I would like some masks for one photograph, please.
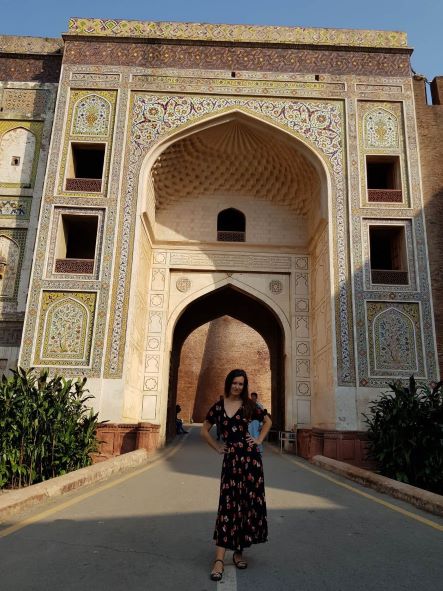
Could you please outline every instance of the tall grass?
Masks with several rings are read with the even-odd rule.
[[[96,437],[97,417],[86,405],[87,401],[92,398],[85,388],[86,378],[75,380],[66,379],[60,376],[50,377],[48,371],[44,370],[39,373],[32,369],[27,371],[19,367],[9,379],[3,376],[0,383],[0,488],[7,487],[18,488],[49,479],[91,464],[91,453],[97,450],[98,444]]]

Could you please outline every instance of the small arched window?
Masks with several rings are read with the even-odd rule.
[[[240,211],[234,208],[229,208],[219,212],[217,219],[217,241],[245,242],[246,219],[244,214]]]

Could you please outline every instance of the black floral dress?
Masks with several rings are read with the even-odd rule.
[[[222,438],[228,447],[223,459],[221,476],[219,505],[214,534],[215,545],[236,551],[240,551],[254,544],[266,542],[268,537],[264,480],[262,458],[257,446],[248,444],[246,437],[248,430],[248,421],[244,416],[244,410],[242,406],[232,417],[228,417],[224,409],[223,401],[218,401],[209,410],[205,420],[212,424],[219,424]],[[257,406],[251,418],[262,422],[267,412]]]

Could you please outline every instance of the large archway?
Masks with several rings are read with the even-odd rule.
[[[271,394],[271,411],[274,424],[277,428],[283,428],[285,421],[285,377],[284,332],[278,319],[271,309],[264,303],[230,285],[228,285],[200,297],[189,304],[182,313],[175,326],[171,352],[168,397],[167,438],[172,438],[175,433],[175,408],[177,400],[177,391],[181,351],[184,343],[188,336],[199,327],[218,318],[228,316],[245,324],[257,332],[265,341],[269,351],[269,359]],[[244,367],[244,360],[239,358],[237,366]],[[213,359],[213,363],[217,363],[217,359]]]

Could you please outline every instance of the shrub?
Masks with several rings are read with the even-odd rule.
[[[426,386],[417,386],[413,376],[409,379],[409,388],[399,383],[389,383],[391,391],[382,394],[380,398],[370,404],[370,413],[364,416],[369,428],[368,432],[370,454],[377,461],[381,474],[443,495],[443,381],[436,385],[432,390]]]
[[[85,388],[86,378],[75,380],[67,380],[60,376],[49,378],[49,373],[46,369],[38,373],[31,368],[28,372],[19,367],[9,379],[3,376],[0,383],[0,487],[22,487],[54,477],[91,464],[91,453],[97,450],[98,444],[96,437],[97,416],[84,405],[90,399]]]

